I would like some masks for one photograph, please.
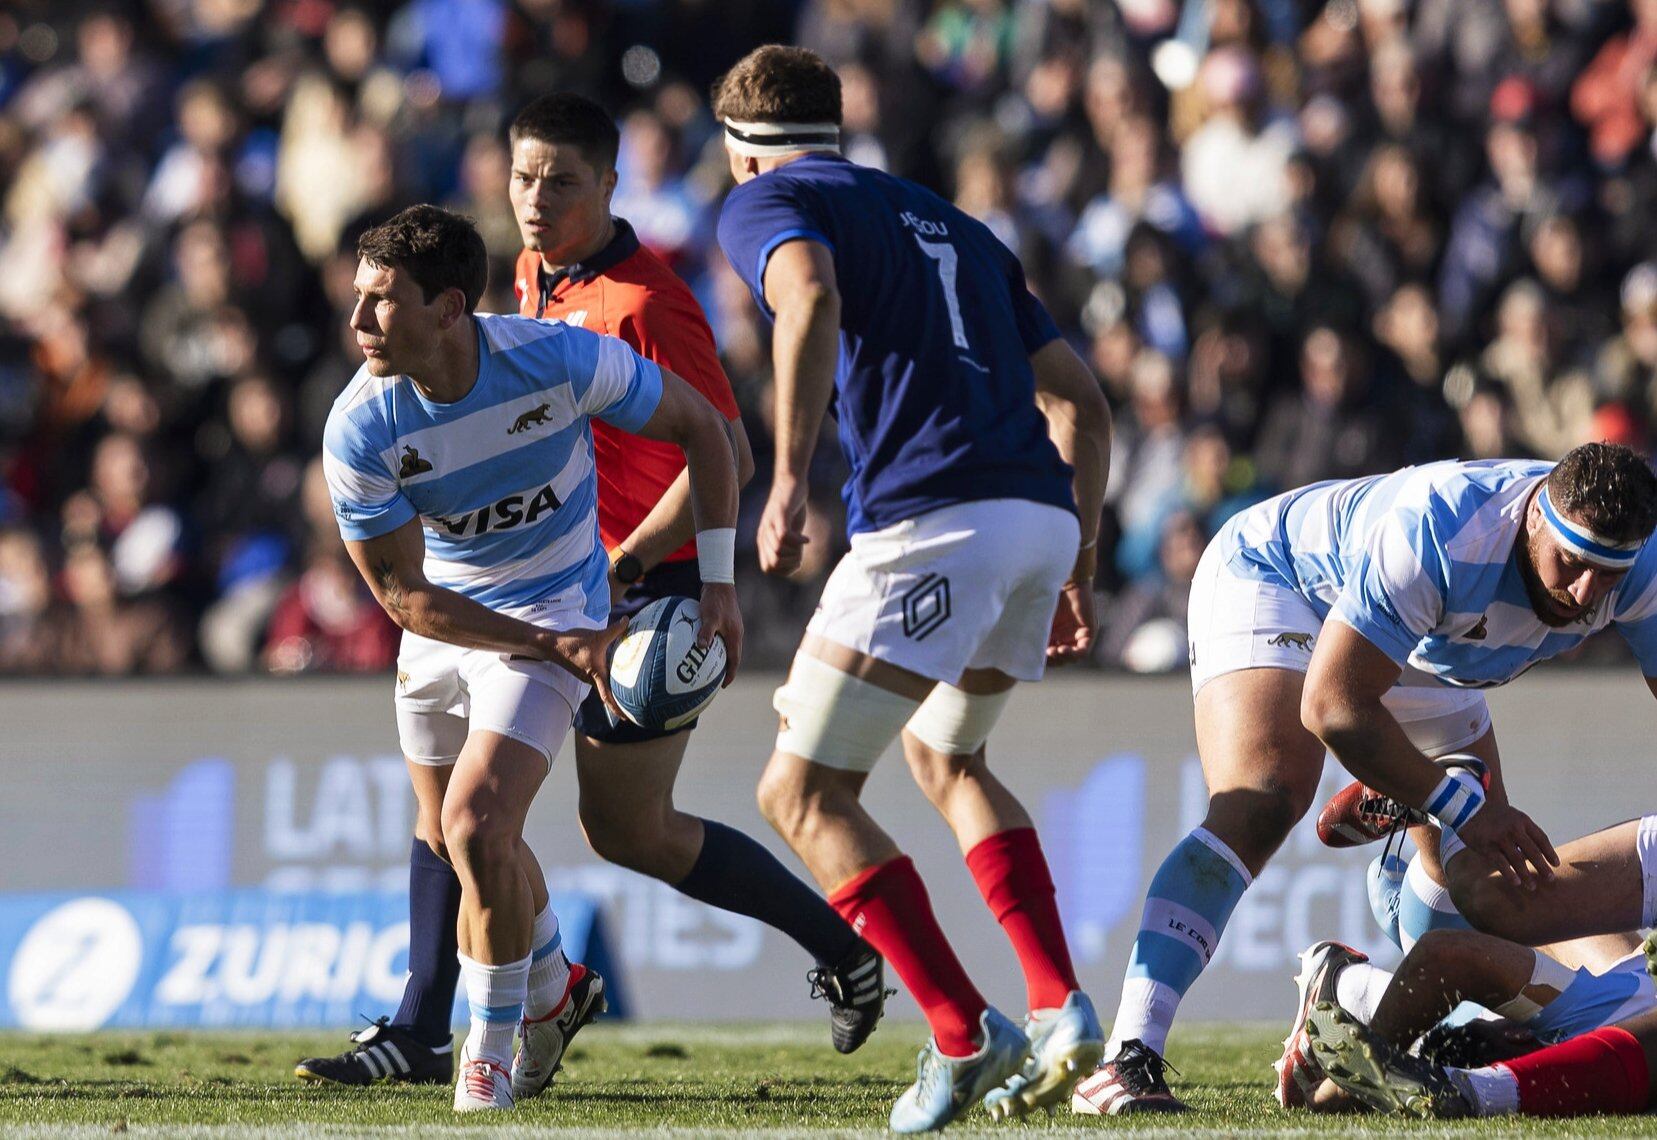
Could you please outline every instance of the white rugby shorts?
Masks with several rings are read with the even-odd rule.
[[[858,534],[828,580],[807,632],[934,680],[955,685],[966,669],[996,669],[1021,682],[1040,680],[1045,667],[1046,649],[1061,587],[1073,569],[1080,541],[1076,515],[1059,507],[1021,499],[997,499],[950,505],[877,531]]]
[[[1215,677],[1250,668],[1276,668],[1306,673],[1322,622],[1306,600],[1285,585],[1238,575],[1228,568],[1224,530],[1211,541],[1199,562],[1191,588],[1188,615],[1188,634],[1193,694]],[[1382,700],[1416,747],[1430,758],[1464,750],[1488,732],[1492,722],[1483,692],[1445,686],[1407,666],[1400,681]]]
[[[401,749],[410,762],[442,767],[455,763],[471,731],[491,731],[535,748],[551,765],[590,686],[554,663],[463,647],[404,632],[397,662],[395,708]],[[579,594],[573,602],[563,598],[503,611],[513,616],[554,630],[601,628],[581,611]]]

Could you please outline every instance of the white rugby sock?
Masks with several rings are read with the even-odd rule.
[[[515,1030],[522,1017],[531,959],[527,957],[512,963],[489,965],[470,958],[463,953],[458,955],[471,1013],[470,1026],[464,1049],[468,1058],[487,1060],[506,1069],[511,1067]]]
[[[1336,994],[1339,1005],[1366,1025],[1372,1020],[1374,1013],[1393,978],[1393,974],[1372,964],[1359,962],[1344,966],[1336,976]]]
[[[524,1014],[527,1019],[538,1020],[550,1014],[562,1001],[569,984],[570,966],[562,947],[558,920],[549,903],[535,916],[532,934],[532,949]]]
[[[1449,1069],[1448,1072],[1457,1085],[1472,1101],[1478,1116],[1513,1115],[1519,1113],[1519,1083],[1513,1073],[1501,1064],[1475,1069]]]

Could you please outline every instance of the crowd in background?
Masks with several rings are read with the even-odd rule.
[[[819,450],[807,562],[793,583],[761,578],[751,540],[768,477],[769,331],[712,238],[728,172],[706,96],[711,80],[756,44],[792,41],[820,52],[841,71],[847,156],[926,183],[990,226],[1024,261],[1030,281],[1106,387],[1117,427],[1102,549],[1100,662],[1149,672],[1183,666],[1185,597],[1202,546],[1232,512],[1283,488],[1443,457],[1554,456],[1591,437],[1648,447],[1657,414],[1657,0],[516,0],[12,0],[0,10],[0,672],[123,674],[386,669],[397,634],[368,595],[338,540],[317,458],[328,406],[361,362],[345,323],[357,235],[408,203],[438,201],[476,218],[494,259],[487,311],[513,311],[511,266],[520,244],[507,200],[506,121],[534,94],[571,89],[599,98],[624,126],[614,209],[692,285],[708,313],[755,445],[758,473],[745,494],[739,572],[753,667],[784,664],[842,540],[841,466],[832,446]]]

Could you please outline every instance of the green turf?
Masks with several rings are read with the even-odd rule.
[[[872,1135],[880,1133],[891,1103],[911,1077],[919,1026],[888,1024],[857,1055],[843,1059],[830,1050],[824,1025],[699,1026],[596,1026],[582,1033],[556,1089],[502,1119],[455,1118],[448,1089],[392,1087],[348,1091],[301,1084],[290,1077],[293,1061],[305,1053],[339,1051],[340,1035],[224,1033],[108,1033],[69,1036],[0,1035],[0,1136],[109,1136],[113,1132],[203,1136],[570,1135],[727,1135],[760,1129],[776,1136]],[[1488,1124],[1430,1126],[1376,1119],[1319,1120],[1280,1112],[1270,1100],[1270,1061],[1278,1055],[1275,1034],[1266,1027],[1184,1027],[1170,1051],[1184,1074],[1174,1084],[1198,1112],[1182,1118],[1129,1121],[1074,1117],[1067,1112],[1023,1124],[995,1126],[978,1110],[950,1131],[962,1135],[1034,1131],[1081,1133],[1112,1129],[1179,1135],[1396,1133],[1499,1135],[1517,1131]],[[1555,1122],[1530,1129],[1544,1135],[1651,1136],[1652,1120],[1644,1119]]]

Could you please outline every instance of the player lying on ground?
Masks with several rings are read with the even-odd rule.
[[[1318,943],[1301,954],[1300,1005],[1279,1064],[1278,1099],[1286,1107],[1308,1107],[1316,1111],[1349,1111],[1364,1104],[1327,1080],[1310,1045],[1306,1021],[1319,1003],[1333,1003],[1394,1048],[1405,1051],[1421,1041],[1421,1056],[1463,1067],[1512,1058],[1657,1008],[1657,993],[1648,969],[1646,948],[1636,934],[1608,936],[1536,950],[1471,930],[1433,930],[1414,943],[1395,973],[1371,965],[1366,956],[1336,942]],[[1485,1008],[1499,1020],[1445,1021],[1465,1002]]]
[[[719,217],[718,240],[764,313],[774,318],[776,463],[757,538],[761,569],[786,575],[800,564],[809,463],[831,403],[852,477],[845,490],[852,550],[833,571],[775,705],[781,716],[777,744],[758,789],[762,808],[850,923],[883,954],[925,1012],[933,1035],[920,1057],[917,1080],[893,1106],[894,1131],[941,1128],[981,1097],[998,1116],[1060,1101],[1103,1049],[1103,1031],[1074,974],[1045,860],[1028,812],[987,767],[984,744],[1016,682],[1039,680],[1047,663],[1086,655],[1094,634],[1092,567],[1109,443],[1109,411],[1098,384],[1027,288],[1019,261],[979,222],[920,186],[850,162],[838,153],[841,95],[836,74],[810,51],[772,46],[750,53],[720,82],[714,99],[736,183]],[[913,776],[954,832],[978,887],[1017,950],[1031,1013],[1023,1031],[987,1004],[944,937],[914,866],[861,803],[861,790],[879,756],[899,737]]]
[[[695,386],[722,413],[730,431],[743,481],[753,470],[749,444],[707,322],[690,290],[610,209],[620,134],[605,110],[577,94],[541,96],[518,113],[510,129],[512,168],[508,191],[524,242],[514,283],[524,317],[553,318],[623,340],[631,348]],[[609,861],[658,879],[701,902],[759,919],[789,935],[813,957],[812,992],[830,1000],[832,1042],[840,1052],[852,1052],[872,1033],[886,998],[881,959],[819,894],[745,833],[677,809],[672,792],[695,722],[660,732],[611,718],[596,692],[576,710],[574,741],[581,827],[593,850]],[[730,568],[701,569],[684,454],[671,443],[647,440],[595,419],[592,428],[600,534],[608,557],[612,622],[663,596],[703,596],[709,583],[729,582]],[[359,1086],[378,1079],[451,1081],[452,1013],[459,970],[454,947],[460,880],[426,842],[442,830],[435,814],[417,815],[410,873],[410,975],[397,1013],[356,1035],[354,1048],[335,1057],[305,1059],[295,1071],[304,1079]],[[602,979],[583,973],[572,1000],[551,1013],[526,1015],[514,1076],[517,1097],[545,1087],[575,1031],[602,1000]],[[439,806],[449,767],[410,768],[415,782],[433,785],[418,802]],[[517,437],[539,429],[532,409]]]
[[[1455,1067],[1407,1052],[1331,1001],[1313,1007],[1307,1025],[1313,1055],[1330,1079],[1345,1093],[1379,1111],[1439,1119],[1514,1115],[1553,1116],[1644,1113],[1653,1110],[1654,1075],[1657,1071],[1657,1012],[1650,1009],[1615,1025],[1600,1028],[1518,1057],[1472,1068]]]
[[[1167,1086],[1162,1055],[1180,1000],[1213,957],[1232,910],[1313,799],[1327,750],[1364,782],[1445,825],[1446,841],[1468,849],[1446,871],[1434,849],[1421,854],[1430,879],[1448,888],[1473,926],[1524,944],[1632,929],[1641,921],[1636,868],[1608,894],[1569,867],[1555,876],[1558,857],[1540,827],[1507,803],[1496,740],[1482,688],[1505,683],[1611,625],[1626,637],[1657,694],[1657,552],[1647,540],[1657,525],[1657,480],[1643,458],[1627,448],[1589,443],[1552,465],[1525,461],[1448,462],[1290,492],[1238,514],[1211,541],[1192,584],[1189,627],[1197,742],[1210,797],[1204,822],[1177,845],[1153,878],[1124,984],[1107,1064],[1079,1087],[1073,1106],[1083,1112],[1171,1111],[1182,1108]],[[1467,770],[1445,772],[1431,758],[1469,752],[1487,767],[1488,787]]]
[[[685,453],[703,556],[730,567],[737,496],[737,468],[722,416],[692,387],[616,340],[558,323],[474,313],[488,276],[485,244],[469,220],[434,207],[417,205],[361,237],[351,323],[367,362],[337,400],[325,430],[324,467],[345,546],[381,605],[405,631],[399,656],[395,707],[400,740],[425,817],[441,829],[427,840],[460,877],[458,951],[472,1016],[460,1057],[455,1110],[511,1108],[514,1035],[522,1019],[551,1013],[575,998],[580,975],[565,959],[540,868],[521,836],[525,815],[591,684],[607,699],[606,653],[623,625],[605,626],[610,607],[608,568],[598,537],[590,418],[603,417],[621,429],[674,443]],[[724,637],[734,670],[742,633],[734,588],[727,582],[704,591],[701,638]],[[446,781],[421,780],[430,765],[450,770]]]

